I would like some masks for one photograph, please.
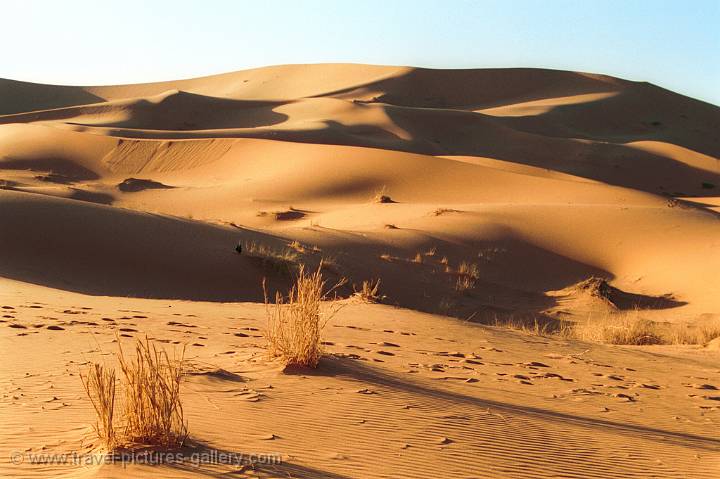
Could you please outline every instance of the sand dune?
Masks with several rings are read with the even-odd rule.
[[[720,209],[720,108],[647,84],[594,74],[536,69],[444,70],[358,65],[287,65],[179,81],[117,86],[55,86],[0,79],[0,279],[3,409],[0,419],[0,475],[79,477],[193,476],[229,473],[227,468],[15,466],[5,462],[10,451],[84,451],[94,448],[88,425],[92,417],[75,375],[81,362],[110,349],[116,333],[191,345],[192,372],[185,391],[195,447],[235,451],[278,451],[284,464],[254,471],[261,477],[605,477],[715,477],[719,458],[717,393],[699,386],[720,387],[716,350],[703,344],[626,347],[592,344],[569,338],[538,336],[485,325],[501,323],[548,326],[635,314],[658,325],[712,326],[720,320]],[[355,283],[379,277],[385,305],[365,305],[349,299],[326,333],[328,355],[315,374],[287,375],[262,354],[263,277],[270,291],[287,289],[292,278],[254,256],[234,252],[237,242],[261,244],[313,267],[324,261],[328,280],[350,279],[337,293],[350,298]],[[469,289],[458,292],[461,263],[478,266]]]

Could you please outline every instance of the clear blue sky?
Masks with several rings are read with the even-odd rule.
[[[191,77],[274,64],[344,62],[422,66],[445,68],[486,67],[542,67],[604,73],[634,80],[646,80],[675,91],[720,105],[720,0],[665,1],[661,0],[542,0],[410,1],[403,0],[187,1],[101,1],[56,1],[10,0],[2,3],[0,77],[48,83],[77,84],[127,83]]]

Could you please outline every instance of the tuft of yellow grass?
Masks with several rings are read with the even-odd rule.
[[[458,274],[460,275],[469,277],[476,280],[480,277],[479,273],[479,269],[477,265],[473,263],[472,264],[465,261],[462,261],[458,268]]]
[[[378,302],[382,299],[379,294],[380,278],[375,280],[363,281],[360,289],[359,290],[354,287],[354,295],[364,301],[369,303],[373,303]]]
[[[123,375],[121,379],[124,399],[120,426],[115,426],[116,386],[115,369],[108,369],[97,363],[92,364],[88,371],[80,375],[86,393],[94,407],[97,418],[95,429],[99,438],[108,450],[131,445],[158,446],[169,448],[181,446],[187,437],[188,432],[180,399],[180,385],[182,380],[184,351],[179,359],[171,358],[164,350],[160,350],[146,337],[145,342],[137,341],[135,348],[135,357],[131,359],[126,357],[120,345],[118,357]]]
[[[275,303],[271,304],[266,292],[265,303],[268,322],[265,334],[269,355],[281,359],[286,366],[316,367],[322,355],[321,333],[327,323],[337,312],[339,308],[333,307],[323,315],[321,308],[322,303],[330,293],[346,282],[342,279],[326,292],[324,292],[326,282],[322,279],[322,263],[315,272],[306,273],[305,267],[301,265],[294,285],[285,299],[280,293],[276,294]]]
[[[124,377],[124,401],[125,439],[131,443],[172,447],[181,446],[187,437],[187,426],[180,398],[180,386],[183,375],[184,347],[180,358],[171,358],[165,350],[159,350],[146,337],[145,342],[137,341],[135,347],[135,358],[126,357],[119,343],[119,361]]]
[[[642,317],[640,309],[626,312],[610,312],[590,316],[586,319],[578,322],[568,321],[551,322],[534,320],[534,322],[496,318],[494,325],[541,336],[557,336],[567,339],[573,339],[604,344],[643,346],[652,345],[703,345],[720,336],[720,321],[710,321],[693,323],[683,322],[676,323],[651,321]]]
[[[454,286],[455,290],[461,293],[465,293],[474,288],[479,277],[479,269],[476,264],[463,261],[459,266],[457,272],[458,277],[457,278]],[[446,263],[445,270],[447,272],[451,272],[451,268]]]
[[[273,248],[263,243],[252,241],[248,242],[243,242],[243,255],[260,259],[264,265],[268,265],[277,271],[283,273],[290,273],[296,268],[300,258],[298,253],[306,251],[298,241],[291,243],[291,247],[296,248],[294,251],[286,248],[278,249]]]
[[[424,258],[423,255],[419,252],[417,252],[415,256],[411,261],[415,263],[422,263],[424,262]]]
[[[289,244],[289,247],[299,253],[305,253],[306,249],[299,241],[295,240]]]
[[[83,386],[94,408],[97,418],[94,428],[97,435],[107,449],[110,450],[114,449],[117,441],[116,432],[113,421],[115,408],[116,386],[115,370],[106,368],[102,365],[98,363],[93,363],[86,373],[81,373],[80,376]]]
[[[610,313],[589,317],[584,321],[572,324],[569,329],[571,338],[602,343],[622,345],[652,345],[656,344],[675,345],[705,344],[715,338],[720,336],[720,322],[704,322],[692,323],[682,322],[674,323],[653,321],[642,318],[639,309],[627,312],[619,313]]]
[[[469,276],[462,275],[457,277],[456,282],[454,287],[457,292],[463,293],[467,292],[475,287],[476,283],[475,279]]]

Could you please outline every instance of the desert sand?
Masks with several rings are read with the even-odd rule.
[[[287,477],[334,478],[499,477],[716,478],[720,471],[720,342],[720,227],[720,108],[649,84],[589,73],[534,69],[439,70],[346,64],[276,66],[188,80],[118,86],[59,86],[0,80],[0,475],[4,477]],[[78,376],[90,361],[114,362],[117,337],[124,343],[147,336],[171,350],[186,345],[187,370],[182,395],[190,433],[188,451],[257,455],[254,464],[31,464],[38,455],[87,454],[98,450],[93,411]],[[263,278],[271,291],[287,291],[293,278],[235,250],[238,241],[293,253],[295,262],[315,267],[323,260],[328,281],[349,280],[338,292],[340,309],[323,330],[325,355],[317,369],[288,371],[266,354]],[[708,331],[699,341],[665,340],[639,346],[563,334],[565,324],[595,324],[633,316],[658,327]],[[382,300],[373,305],[353,295],[353,284],[379,278]],[[466,288],[457,288],[462,262],[476,267]],[[263,454],[281,459],[263,464]]]

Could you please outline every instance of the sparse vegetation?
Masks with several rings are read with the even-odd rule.
[[[289,244],[289,247],[299,253],[305,253],[306,249],[305,248],[299,241],[295,240]]]
[[[435,256],[437,252],[437,248],[435,247],[433,247],[425,253],[425,256],[429,256],[431,257]]]
[[[171,358],[165,350],[159,350],[147,337],[144,341],[136,341],[134,358],[127,358],[120,345],[118,357],[123,374],[124,392],[124,437],[128,442],[145,445],[158,445],[164,447],[174,447],[182,445],[187,436],[187,427],[180,398],[180,387],[183,375],[184,348],[179,358]]]
[[[703,345],[720,336],[720,322],[676,323],[652,321],[641,317],[641,311],[635,310],[630,312],[608,313],[592,316],[582,321],[549,321],[536,319],[532,322],[510,319],[495,319],[495,325],[542,336],[554,335],[565,338],[605,344],[644,346],[649,345]]]
[[[354,288],[354,295],[360,299],[365,302],[372,303],[379,302],[382,298],[379,294],[380,278],[375,280],[363,281],[360,289]]]
[[[389,254],[388,253],[384,253],[379,256],[379,258],[385,261],[392,261],[393,257]]]
[[[385,186],[383,186],[380,190],[376,191],[373,197],[373,201],[377,203],[393,203],[396,201],[393,201],[391,197],[387,194],[387,190]]]
[[[123,392],[122,413],[119,426],[115,424],[116,388],[115,369],[109,369],[98,363],[93,363],[87,372],[80,375],[85,390],[95,410],[97,418],[95,429],[99,439],[108,450],[136,445],[149,446],[159,446],[169,448],[182,445],[187,437],[187,427],[180,398],[180,385],[183,377],[184,359],[184,348],[180,358],[170,358],[166,351],[158,349],[147,337],[144,341],[137,341],[135,348],[135,357],[131,359],[126,357],[120,345],[118,357],[123,375],[121,381]]]
[[[275,303],[271,304],[266,292],[265,301],[268,323],[265,333],[269,354],[273,357],[280,358],[286,366],[316,367],[322,354],[321,333],[326,324],[339,309],[333,305],[324,315],[321,311],[321,304],[332,292],[346,282],[342,279],[327,291],[323,292],[326,284],[322,277],[321,266],[314,273],[306,273],[304,266],[300,266],[295,283],[285,299],[280,293],[276,294]]]
[[[108,369],[98,363],[94,363],[85,374],[81,373],[80,377],[86,393],[90,400],[96,413],[97,419],[95,427],[95,431],[98,437],[107,449],[111,450],[115,447],[116,441],[116,432],[114,426],[114,418],[116,389],[116,379],[114,369]]]
[[[415,256],[411,261],[415,263],[423,263],[424,259],[422,254],[419,252],[417,252]]]
[[[474,288],[479,277],[479,269],[476,264],[463,261],[458,268],[456,281],[454,287],[455,290],[461,293],[465,293]],[[452,272],[451,268],[447,264],[444,271],[448,272]]]
[[[243,242],[243,255],[259,259],[263,265],[268,266],[281,273],[289,273],[295,270],[298,266],[299,260],[299,256],[298,252],[286,248],[278,249],[273,248],[265,244],[252,241],[248,242]]]
[[[475,279],[469,276],[461,276],[463,275],[457,277],[456,282],[454,287],[456,291],[461,293],[465,293],[475,287],[476,283]]]
[[[458,270],[458,274],[462,276],[469,277],[476,280],[479,279],[479,269],[477,265],[473,263],[472,264],[465,261],[460,263]]]
[[[607,314],[590,318],[581,322],[571,324],[565,334],[577,339],[602,343],[624,345],[645,345],[662,344],[671,345],[704,344],[715,338],[720,336],[720,323],[705,322],[694,324],[684,322],[680,323],[658,322],[642,318],[640,310],[627,312]]]

